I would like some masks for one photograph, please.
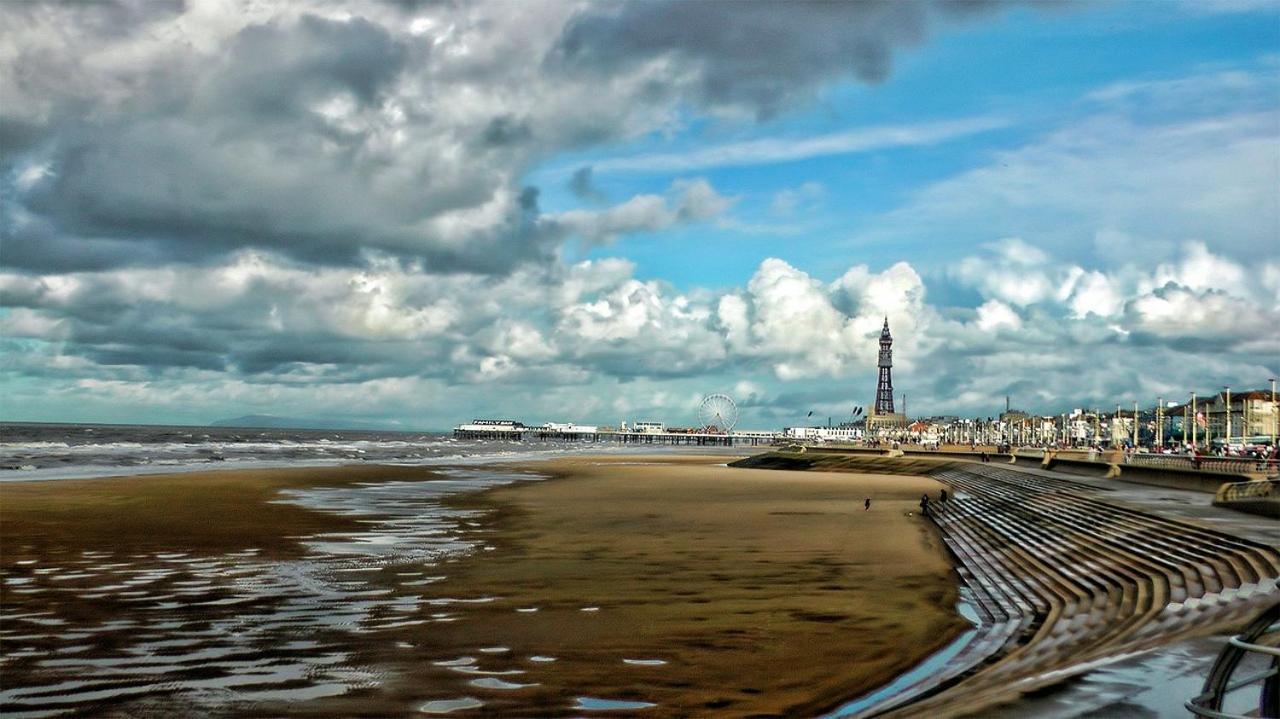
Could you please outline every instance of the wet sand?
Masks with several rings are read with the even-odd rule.
[[[40,677],[42,659],[67,651],[109,664],[130,651],[144,660],[131,694],[77,702],[72,708],[94,712],[189,711],[192,694],[140,686],[158,656],[176,652],[164,642],[211,636],[226,644],[227,627],[259,626],[236,657],[253,665],[233,683],[189,653],[176,660],[186,687],[202,688],[200,712],[331,716],[394,715],[457,708],[450,716],[609,715],[808,715],[882,685],[955,637],[966,626],[953,610],[957,592],[949,564],[930,526],[911,515],[920,493],[939,489],[926,478],[723,468],[724,457],[576,457],[505,468],[553,475],[554,480],[502,486],[479,493],[411,496],[445,478],[438,470],[399,466],[225,472],[0,486],[5,615],[33,614],[36,628],[6,644],[27,655],[5,658],[6,689]],[[210,574],[168,573],[133,604],[102,598],[103,568],[120,565],[151,579],[161,562],[185,562]],[[276,583],[246,606],[233,603],[242,586],[220,587],[218,577],[254,562],[270,579],[304,567],[303,580]],[[185,619],[145,634],[151,644],[133,645],[124,637],[161,610]],[[38,567],[70,586],[54,596],[23,582]],[[205,592],[200,606],[183,606],[186,586]],[[274,677],[273,691],[251,691],[262,676]],[[377,514],[389,496],[399,498],[394,512]],[[874,498],[871,512],[861,510],[864,496]]]

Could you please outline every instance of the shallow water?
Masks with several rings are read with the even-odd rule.
[[[179,551],[120,555],[107,549],[7,564],[1,574],[6,619],[0,627],[0,710],[7,715],[23,712],[80,712],[137,698],[166,696],[197,713],[244,703],[310,700],[381,685],[381,670],[352,660],[359,635],[450,618],[441,614],[423,614],[433,603],[449,606],[493,601],[493,597],[426,598],[422,587],[440,579],[440,563],[481,547],[474,524],[477,512],[442,506],[446,496],[539,477],[474,469],[452,469],[439,481],[399,481],[285,491],[278,501],[361,519],[364,528],[357,532],[321,534],[300,539],[308,551],[301,559],[277,560],[261,558],[257,549],[198,558]],[[490,647],[479,651],[506,652],[504,647]]]
[[[455,699],[434,700],[424,703],[418,708],[419,712],[427,714],[446,714],[458,711],[482,708],[485,704],[475,697],[463,697]]]
[[[648,702],[638,701],[611,700],[585,696],[576,698],[577,705],[576,709],[588,711],[631,711],[650,708],[657,705]]]
[[[0,482],[93,477],[127,474],[341,464],[356,462],[423,465],[486,463],[589,453],[646,454],[688,451],[700,454],[735,452],[731,448],[711,447],[648,446],[608,442],[516,441],[499,440],[461,441],[447,433],[214,427],[181,427],[102,425],[70,425],[0,422]]]

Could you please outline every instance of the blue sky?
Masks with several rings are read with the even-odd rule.
[[[1140,122],[1162,123],[1247,108],[1275,110],[1280,101],[1280,86],[1273,82],[1251,98],[1230,97],[1231,104],[1213,105],[1214,98],[1148,113],[1141,107],[1118,107],[1090,99],[1090,94],[1116,84],[1171,81],[1198,74],[1220,72],[1276,73],[1280,55],[1280,24],[1275,11],[1210,13],[1169,3],[1142,2],[1084,9],[1049,11],[1021,8],[988,21],[955,28],[898,56],[892,78],[880,85],[837,82],[806,108],[760,123],[690,118],[679,133],[658,132],[628,142],[550,158],[530,173],[528,181],[543,189],[547,209],[568,210],[582,203],[568,188],[567,178],[577,169],[613,159],[689,153],[706,148],[763,139],[798,140],[847,132],[853,128],[923,126],[965,119],[991,119],[993,128],[922,146],[890,147],[781,161],[708,167],[698,172],[725,194],[739,198],[733,215],[747,230],[715,223],[632,235],[586,254],[591,257],[622,256],[635,261],[640,275],[663,278],[681,287],[734,285],[747,280],[763,257],[778,256],[824,279],[834,279],[852,259],[882,268],[905,257],[901,244],[859,240],[860,230],[875,225],[879,215],[900,206],[911,190],[993,161],[999,151],[1017,148],[1095,114],[1120,111]],[[596,184],[609,197],[660,192],[685,172],[605,169],[592,174]],[[977,226],[965,241],[933,236],[913,237],[908,250],[919,267],[930,266],[915,256],[923,244],[949,258],[966,252],[987,228]],[[822,193],[788,214],[771,211],[775,194],[807,185],[820,183]]]
[[[234,10],[123,2],[89,6],[35,3],[7,6],[0,36],[0,142],[0,343],[0,419],[197,423],[252,412],[436,429],[482,414],[606,423],[651,417],[682,424],[705,392],[728,391],[744,406],[744,423],[768,428],[869,403],[874,384],[874,335],[887,314],[898,337],[898,389],[911,393],[913,413],[992,414],[1009,394],[1029,409],[1048,412],[1232,386],[1260,386],[1280,372],[1280,199],[1280,5],[1271,2],[954,5],[946,3],[686,3],[399,6],[373,1],[348,4],[260,3]]]

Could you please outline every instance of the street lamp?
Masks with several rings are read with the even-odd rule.
[[[1133,429],[1132,434],[1132,444],[1135,451],[1137,450],[1139,436],[1138,431],[1138,421],[1139,403],[1135,399],[1134,404]]]
[[[1163,422],[1164,406],[1163,397],[1158,397],[1155,422],[1156,422],[1156,435],[1153,441],[1153,447],[1158,446],[1162,451],[1164,446],[1163,427]]]
[[[1280,408],[1276,404],[1276,378],[1270,378],[1271,400],[1271,411],[1273,420],[1272,425],[1271,442],[1273,451],[1275,450],[1277,439],[1277,430],[1280,429]]]
[[[1225,408],[1226,412],[1225,419],[1225,427],[1224,454],[1229,454],[1232,435],[1232,412],[1230,386],[1224,386],[1225,394]]]
[[[1199,412],[1196,411],[1196,394],[1193,390],[1192,397],[1192,450],[1199,448]]]

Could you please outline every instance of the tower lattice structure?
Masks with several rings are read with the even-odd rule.
[[[878,364],[879,371],[874,414],[879,415],[889,415],[894,414],[894,400],[891,371],[892,365],[892,338],[886,316],[879,342],[880,349]]]

